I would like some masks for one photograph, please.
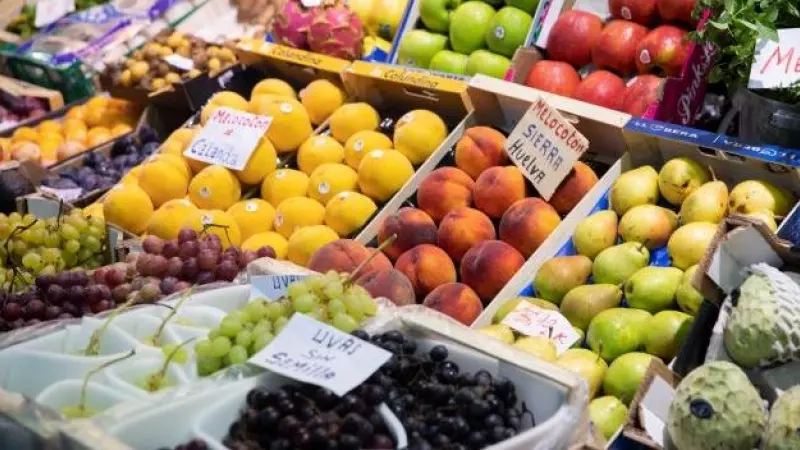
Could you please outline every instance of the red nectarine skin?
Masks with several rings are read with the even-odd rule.
[[[475,182],[466,172],[454,167],[441,167],[431,172],[421,183],[417,192],[417,206],[424,211],[438,224],[449,211],[459,207],[470,206],[472,202],[472,190]]]
[[[667,76],[679,76],[689,53],[690,42],[687,38],[688,34],[685,30],[671,25],[662,25],[653,30],[638,44],[636,62],[638,71],[643,74],[649,73],[655,69],[660,69]]]
[[[636,70],[636,54],[637,47],[647,34],[648,30],[643,26],[627,20],[613,20],[605,26],[592,52],[592,61],[597,68],[614,70],[619,75],[626,75]]]
[[[661,87],[663,79],[653,75],[640,75],[630,80],[623,96],[620,105],[622,111],[634,116],[642,116],[647,110],[650,105],[660,100],[661,94]]]
[[[515,249],[505,242],[496,240],[489,240],[476,245],[465,254],[460,267],[461,281],[473,289],[484,302],[490,302],[521,268],[525,261],[524,257]]]
[[[317,272],[324,273],[330,270],[341,272],[351,273],[377,250],[368,248],[357,241],[349,239],[340,239],[329,243],[317,250],[312,256],[309,261],[308,268]],[[385,255],[379,254],[363,267],[359,274],[362,275],[377,270],[383,270],[392,268],[392,264]]]
[[[517,202],[508,209],[500,221],[499,232],[500,239],[514,247],[526,258],[530,257],[560,223],[561,219],[557,212],[551,205],[540,198],[528,198]]]
[[[542,60],[535,63],[532,67],[526,80],[526,85],[540,90],[567,97],[572,97],[581,79],[577,71],[570,64],[560,61],[552,61]]]
[[[568,214],[599,180],[595,172],[589,166],[582,162],[578,161],[574,166],[571,172],[559,186],[551,198],[549,203],[557,212],[563,216]]]
[[[495,239],[496,235],[494,226],[490,218],[480,211],[472,208],[461,207],[448,213],[440,224],[438,232],[439,247],[445,251],[457,264],[471,247],[485,240]]]
[[[603,70],[599,70],[590,74],[582,80],[575,91],[574,98],[611,109],[618,109],[621,96],[625,89],[625,83],[620,77],[608,71]]]
[[[472,289],[465,285],[460,283],[449,283],[439,286],[427,295],[423,302],[424,306],[431,308],[449,316],[465,325],[469,326],[476,320],[483,310],[483,305],[479,297]]]
[[[594,14],[578,10],[569,10],[560,15],[550,31],[547,44],[547,51],[549,59],[568,63],[575,67],[580,68],[591,63],[591,52],[602,30],[603,26],[601,18]]]
[[[456,281],[457,276],[455,267],[449,256],[441,248],[428,244],[422,244],[411,249],[401,255],[395,265],[395,269],[403,273],[410,281],[418,298],[422,298],[439,285]]]
[[[692,15],[695,5],[695,0],[657,0],[657,10],[662,19],[666,21],[680,21],[686,23],[693,23],[694,21]]]
[[[378,240],[381,244],[393,235],[397,235],[395,241],[382,250],[393,262],[406,251],[420,244],[436,244],[438,230],[436,225],[427,213],[417,208],[405,207],[385,218],[378,231]]]
[[[506,165],[510,162],[504,149],[505,137],[502,133],[490,127],[482,126],[477,126],[466,129],[464,134],[457,143],[455,149],[455,158],[456,166],[468,174],[472,179],[477,179],[482,172],[490,167]]]
[[[491,217],[499,219],[511,205],[517,201],[526,197],[526,186],[524,177],[519,169],[515,166],[491,167],[483,172],[476,181],[473,190],[473,199],[477,208]]]
[[[655,19],[656,13],[656,0],[609,0],[609,8],[611,15],[615,18],[629,20],[644,25],[648,25]]]
[[[398,306],[403,306],[416,304],[416,296],[413,286],[406,276],[401,272],[394,269],[385,269],[371,272],[357,278],[355,283],[367,290],[373,298],[383,297],[388,299]]]

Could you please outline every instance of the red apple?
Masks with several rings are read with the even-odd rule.
[[[568,97],[572,97],[577,87],[581,80],[579,74],[571,65],[560,61],[540,60],[534,64],[529,73],[525,85],[548,92]]]
[[[609,7],[611,15],[615,18],[619,18],[633,21],[640,24],[647,25],[651,23],[655,17],[656,11],[656,0],[609,0]]]
[[[651,104],[660,100],[661,92],[661,87],[663,79],[654,75],[646,75],[637,76],[630,80],[622,96],[620,103],[620,110],[634,116],[639,116],[643,115]]]
[[[613,70],[621,75],[626,75],[636,70],[636,54],[637,46],[648,33],[647,28],[631,21],[623,20],[613,20],[606,25],[592,52],[592,61],[597,68]]]
[[[618,109],[620,99],[626,87],[624,81],[616,75],[610,72],[603,70],[599,70],[592,73],[580,82],[574,94],[574,98],[590,103],[612,109]]]
[[[687,37],[688,33],[683,29],[669,25],[664,25],[651,30],[639,44],[637,48],[636,65],[640,73],[647,73],[655,69],[659,69],[667,76],[676,76],[680,74],[683,65],[688,56],[690,43]]]
[[[687,23],[692,23],[693,21],[692,15],[695,5],[695,0],[657,0],[657,11],[661,18],[667,21],[679,21]]]
[[[552,60],[563,61],[579,68],[591,63],[591,52],[602,31],[603,25],[601,18],[594,14],[577,10],[569,10],[560,15],[551,30],[548,38],[547,47],[548,58]]]

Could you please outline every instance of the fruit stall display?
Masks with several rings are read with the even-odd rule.
[[[466,76],[480,73],[503,79],[510,66],[510,59],[516,50],[525,43],[532,31],[533,16],[539,3],[537,0],[484,1],[414,0],[405,17],[406,25],[399,46],[393,54],[392,62],[417,68]]]
[[[25,122],[35,120],[51,112],[56,108],[63,106],[63,97],[58,92],[48,91],[52,95],[45,96],[40,93],[47,90],[31,86],[14,79],[0,76],[0,133],[18,126]]]
[[[6,26],[5,30],[10,33],[16,34],[25,39],[29,38],[38,31],[35,22],[37,11],[37,7],[35,2],[27,4],[27,1],[17,16],[12,19]],[[81,11],[107,2],[107,0],[76,0],[74,3],[75,11]]]

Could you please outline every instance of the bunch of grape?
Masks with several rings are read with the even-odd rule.
[[[180,444],[172,449],[168,447],[163,447],[158,450],[207,450],[208,446],[204,440],[196,438],[184,444]]]
[[[103,265],[106,236],[106,226],[103,218],[94,216],[86,218],[81,209],[75,209],[67,214],[47,219],[39,219],[31,214],[21,215],[15,212],[8,215],[0,214],[0,281],[0,285],[5,290],[15,290],[31,285],[37,275],[53,275],[66,269],[77,267],[95,268]]]
[[[285,385],[273,392],[259,386],[248,393],[245,408],[237,421],[232,424],[223,443],[230,449],[301,450],[322,450],[395,449],[395,443],[386,425],[376,408],[386,399],[384,389],[376,387],[338,397],[331,390],[307,384],[296,385]]]

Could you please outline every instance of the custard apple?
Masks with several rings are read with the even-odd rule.
[[[726,350],[731,359],[743,367],[767,366],[775,363],[788,361],[800,358],[800,288],[789,276],[766,264],[761,263],[751,266],[748,270],[752,273],[740,287],[738,297],[732,295],[733,309],[725,327],[723,341]]]
[[[800,449],[800,386],[796,386],[783,393],[773,405],[764,435],[763,440],[763,450],[795,450]]]
[[[668,413],[667,428],[671,439],[679,450],[752,450],[758,442],[764,429],[766,420],[766,412],[758,393],[742,370],[734,364],[724,361],[716,361],[704,365],[689,373],[679,384]]]

